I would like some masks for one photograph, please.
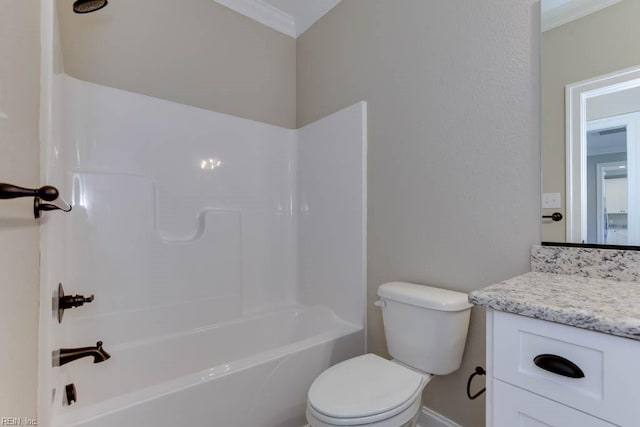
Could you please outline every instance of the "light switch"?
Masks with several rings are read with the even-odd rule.
[[[561,193],[543,193],[542,198],[542,208],[561,208]]]

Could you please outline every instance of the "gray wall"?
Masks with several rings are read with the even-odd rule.
[[[413,281],[467,292],[530,270],[529,261],[530,246],[540,242],[540,152],[539,11],[535,0],[453,0],[437,2],[421,0],[345,0],[297,39],[297,95],[298,127],[358,101],[367,100],[369,115],[368,335],[370,350],[385,355],[385,345],[379,310],[372,306],[378,285],[391,280]],[[465,394],[466,380],[476,365],[484,365],[485,337],[484,312],[474,310],[463,368],[451,375],[434,379],[425,392],[425,404],[467,427],[484,426],[484,398],[469,402]]]
[[[38,227],[32,215],[32,199],[0,201],[0,279],[3,303],[0,318],[0,417],[36,417],[39,279],[38,261],[39,239]],[[39,143],[38,139],[40,58],[40,1],[4,0],[0,2],[0,51],[2,55],[0,62],[0,111],[8,115],[8,119],[0,118],[0,181],[34,187],[39,185]]]
[[[93,14],[79,15],[72,12],[72,0],[57,0],[65,72],[74,77],[87,81],[290,128],[295,127],[295,40],[228,9],[210,0],[155,0],[111,1],[107,8]]]
[[[640,65],[640,26],[637,21],[640,16],[640,0],[625,0],[600,11],[546,32],[542,36],[543,70],[542,74],[543,146],[543,192],[561,192],[564,198],[566,190],[565,177],[565,89],[566,85],[634,66]],[[545,223],[542,227],[543,241],[566,241],[565,221]],[[564,204],[560,212],[565,213]]]

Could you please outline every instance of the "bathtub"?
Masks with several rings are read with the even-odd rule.
[[[364,334],[362,328],[343,321],[327,308],[319,306],[309,307],[295,306],[180,333],[120,344],[105,349],[113,356],[104,363],[93,364],[89,357],[63,366],[65,381],[74,381],[78,395],[77,403],[54,410],[53,427],[142,427],[209,426],[232,427],[299,427],[305,424],[306,392],[314,378],[329,366],[347,358],[362,354],[364,347]],[[60,383],[53,402],[61,402],[64,386]]]

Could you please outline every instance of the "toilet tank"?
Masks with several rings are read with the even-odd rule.
[[[378,294],[381,299],[377,304],[382,308],[384,328],[389,355],[400,362],[424,372],[439,375],[446,375],[458,369],[462,360],[468,329],[471,305],[468,301],[467,294],[434,287],[402,282],[394,282],[381,285],[378,290]]]

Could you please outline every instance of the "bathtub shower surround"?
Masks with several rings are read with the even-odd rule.
[[[317,375],[330,363],[336,363],[362,351],[358,344],[359,328],[339,319],[327,307],[292,307],[201,328],[197,330],[113,347],[113,365],[101,371],[91,364],[78,365],[73,373],[79,393],[85,393],[83,404],[64,408],[60,413],[56,425],[91,427],[204,425],[225,426],[301,426],[307,389]]]
[[[53,82],[54,103],[60,106],[53,119],[53,139],[45,154],[46,175],[59,185],[64,198],[72,200],[71,215],[52,217],[43,226],[43,292],[51,296],[60,281],[68,294],[96,294],[93,303],[67,311],[61,324],[51,318],[46,330],[52,348],[42,350],[42,358],[56,349],[89,346],[100,340],[112,359],[95,366],[86,358],[52,369],[48,381],[55,390],[50,409],[54,426],[210,425],[212,419],[220,425],[302,426],[307,387],[329,365],[364,352],[366,192],[366,104],[359,103],[299,130],[282,128],[84,82],[60,74]],[[79,397],[74,405],[63,405],[64,386],[73,382]]]

